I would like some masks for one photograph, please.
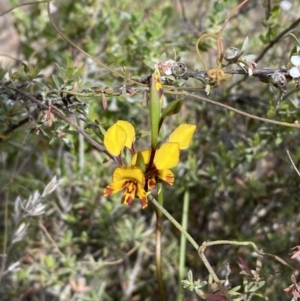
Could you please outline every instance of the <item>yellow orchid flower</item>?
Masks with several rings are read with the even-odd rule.
[[[104,196],[108,197],[124,189],[124,191],[122,199],[122,203],[127,205],[131,205],[136,197],[136,195],[139,199],[143,208],[147,207],[148,203],[147,197],[146,193],[144,189],[145,183],[145,178],[144,174],[140,168],[133,166],[127,167],[121,166],[116,168],[113,174],[113,182],[107,186],[104,190]]]
[[[157,150],[156,150],[153,162],[153,166],[148,166],[150,159],[151,151],[150,149],[141,151],[145,164],[148,165],[146,173],[146,177],[147,185],[149,189],[154,189],[156,186],[156,179],[157,177],[164,181],[170,185],[173,185],[174,181],[174,175],[169,169],[177,165],[179,161],[179,156],[180,152],[179,147],[179,143],[175,142],[165,143]],[[132,159],[132,164],[135,165],[137,158],[137,154],[135,154]]]
[[[119,156],[123,150],[125,146],[130,149],[132,148],[132,144],[134,143],[135,139],[135,132],[134,128],[131,123],[127,122],[128,121],[119,120],[119,121],[111,126],[104,135],[104,142],[103,140],[104,145],[109,153],[114,156]]]
[[[153,166],[149,166],[151,153],[151,150],[149,149],[141,151],[144,161],[145,165],[149,165],[147,167],[146,175],[147,187],[150,189],[154,189],[156,186],[157,178],[161,179],[170,185],[173,185],[174,181],[174,175],[169,169],[176,166],[179,161],[180,149],[186,149],[189,145],[196,128],[195,125],[186,124],[182,124],[177,128],[172,133],[169,138],[169,142],[162,144],[160,148],[155,151],[153,162]],[[135,165],[137,160],[137,154],[135,154],[132,159],[132,165]]]
[[[144,160],[143,166],[135,166],[137,163],[137,153],[134,154],[133,144],[135,140],[135,131],[133,126],[127,121],[120,120],[110,127],[104,135],[104,144],[109,153],[120,158],[119,162],[120,166],[116,168],[113,174],[113,181],[104,190],[104,196],[108,197],[124,189],[122,203],[129,205],[133,202],[136,197],[139,198],[143,208],[147,207],[148,203],[145,187],[146,182],[148,189],[152,189],[156,188],[157,178],[161,179],[170,185],[174,184],[174,175],[169,169],[176,166],[179,162],[180,150],[188,148],[196,127],[195,125],[183,124],[176,128],[170,136],[168,142],[162,144],[159,149],[154,150],[153,159],[151,159],[152,150],[148,149],[140,152]],[[120,157],[121,153],[125,147],[130,149],[133,156],[131,162],[132,166],[123,166]],[[142,171],[146,169],[145,173]]]

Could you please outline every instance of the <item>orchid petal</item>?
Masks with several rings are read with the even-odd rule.
[[[179,147],[179,143],[175,142],[168,142],[170,143],[165,143],[156,151],[154,159],[154,164],[158,170],[162,170],[171,168],[177,165],[179,161],[179,156],[180,152]]]
[[[169,185],[173,185],[174,181],[174,175],[170,170],[166,169],[164,170],[159,170],[158,173],[158,177],[162,180],[169,184]]]
[[[143,173],[142,170],[134,166],[127,167],[121,166],[117,168],[116,168],[113,175],[113,182],[117,182],[127,180],[138,182],[140,185],[144,186],[145,184],[145,178]]]
[[[142,207],[143,208],[147,207],[148,203],[147,196],[144,188],[145,184],[145,178],[144,174],[141,169],[134,166],[127,167],[121,166],[116,168],[113,174],[113,182],[107,186],[104,190],[104,196],[108,197],[118,192],[123,189],[125,190],[122,197],[122,203],[129,205],[133,202],[137,195],[140,200]]]
[[[179,144],[179,148],[182,149],[187,149],[189,146],[191,140],[196,129],[196,125],[188,124],[182,124],[173,131],[169,138],[169,142],[178,142]]]
[[[119,156],[123,149],[124,149],[127,137],[126,133],[127,132],[121,128],[123,127],[121,127],[115,123],[115,124],[110,127],[104,135],[104,141],[103,141],[106,148],[109,153],[114,156]]]
[[[133,182],[129,182],[127,183],[126,184],[125,191],[122,197],[122,203],[126,204],[127,205],[131,205],[133,202],[134,201],[137,190],[137,185]]]
[[[118,120],[116,124],[122,128],[126,133],[126,137],[125,146],[130,149],[131,149],[132,145],[135,141],[135,130],[131,123],[128,122],[123,120]]]
[[[121,180],[123,181],[117,181],[110,184],[104,189],[104,197],[108,197],[120,191],[124,188],[124,184],[126,183],[126,180]]]
[[[152,177],[148,179],[147,184],[147,188],[150,190],[156,189],[157,184],[155,178],[155,176],[152,176]]]
[[[140,151],[143,157],[144,161],[145,164],[147,165],[149,163],[150,159],[151,151],[150,149],[145,149],[147,150]],[[137,152],[132,158],[131,164],[134,165],[136,164],[137,158]]]
[[[148,205],[148,201],[146,193],[144,189],[145,188],[140,185],[138,185],[137,188],[137,195],[140,200],[140,202],[142,206],[143,209],[147,207]]]

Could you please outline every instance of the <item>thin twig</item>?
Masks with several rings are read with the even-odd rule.
[[[63,257],[65,257],[65,256],[60,250],[56,243],[51,236],[47,230],[44,226],[40,220],[38,224],[41,229],[50,241],[51,242],[53,246],[59,254]]]
[[[76,129],[79,133],[83,135],[86,140],[97,149],[102,152],[103,152],[113,160],[116,161],[116,158],[109,153],[106,149],[91,137],[74,121],[66,116],[53,106],[52,107],[52,113],[59,118],[63,120]],[[48,110],[48,106],[43,103],[39,100],[29,94],[28,94],[17,88],[16,88],[8,87],[13,90],[37,104],[42,108],[46,110]]]
[[[243,241],[243,242],[224,240],[219,240],[215,241],[205,242],[199,247],[199,251],[197,252],[204,252],[204,251],[208,246],[219,245],[225,245],[244,246],[251,246],[258,255],[264,256],[268,256],[274,258],[274,259],[290,269],[295,273],[299,274],[298,273],[295,268],[290,265],[285,261],[281,258],[275,255],[268,253],[266,253],[261,250],[259,250],[255,243],[251,241]]]
[[[284,30],[280,33],[272,40],[269,43],[261,52],[256,58],[255,61],[256,63],[261,60],[268,50],[272,48],[279,40],[291,31],[300,23],[300,18],[299,18],[291,24],[288,28]]]
[[[155,207],[156,217],[157,221],[156,222],[156,242],[155,246],[156,264],[156,270],[157,278],[161,300],[163,301],[167,300],[166,298],[162,277],[162,252],[161,247],[162,233],[162,215],[157,207]]]
[[[223,51],[223,47],[221,39],[221,37],[225,28],[227,24],[230,20],[231,18],[236,12],[238,10],[245,4],[249,1],[248,0],[244,0],[243,2],[239,4],[236,8],[233,9],[225,20],[217,36],[218,55],[218,60],[221,61],[222,51]]]
[[[238,109],[232,107],[228,105],[214,101],[205,97],[196,95],[186,92],[181,92],[169,91],[165,89],[164,92],[166,94],[178,95],[185,96],[193,98],[221,107],[247,117],[253,119],[265,122],[282,126],[297,128],[300,128],[300,124],[297,120],[293,123],[284,122],[270,119],[261,117],[247,113]]]
[[[220,290],[226,298],[227,300],[232,301],[232,299],[228,292],[228,291],[223,285],[219,279],[211,266],[204,253],[204,252],[206,248],[206,242],[205,242],[199,247],[198,252],[199,257],[202,259],[202,260],[209,273],[210,274]]]
[[[25,118],[17,123],[18,124],[13,124],[9,125],[7,129],[3,132],[0,135],[0,143],[4,141],[5,140],[6,140],[5,136],[7,136],[16,129],[22,126],[30,121],[30,119],[31,118],[27,117]]]
[[[293,167],[297,173],[300,178],[300,172],[295,165],[294,161],[293,160],[290,155],[289,150],[286,150],[288,156],[291,163]]]
[[[0,273],[0,283],[1,285],[2,281],[4,275],[7,259],[7,250],[8,232],[8,202],[9,190],[6,190],[5,194],[4,195],[4,224],[3,222],[4,229],[2,247],[2,259]]]
[[[39,1],[35,1],[24,3],[19,4],[5,11],[0,14],[0,17],[22,6],[33,5],[35,5],[43,3],[47,3],[49,1],[47,0],[43,0]]]
[[[140,247],[148,241],[148,238],[145,239],[145,240],[130,250],[121,258],[113,261],[101,262],[97,263],[88,261],[79,261],[79,263],[84,264],[89,264],[96,265],[100,267],[109,266],[113,266],[118,265],[124,262],[126,258],[130,256],[136,252]]]
[[[133,269],[130,271],[129,276],[128,282],[126,286],[125,296],[124,297],[126,301],[132,300],[131,299],[132,295],[135,289],[136,289],[136,285],[135,285],[138,274],[142,267],[143,252],[142,249],[139,249],[137,254],[137,258],[134,265]]]

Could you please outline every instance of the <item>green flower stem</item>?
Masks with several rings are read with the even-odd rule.
[[[150,194],[149,196],[148,194],[148,200],[152,202],[156,208],[157,207],[172,223],[186,238],[193,246],[197,251],[199,249],[199,245],[196,242],[191,236],[173,217],[165,208],[161,206],[155,198]]]
[[[167,301],[163,284],[162,267],[162,258],[161,254],[162,246],[161,248],[162,228],[162,212],[156,207],[155,206],[156,218],[157,218],[156,225],[156,270],[157,278],[161,300],[163,301]],[[163,195],[162,184],[158,182],[157,188],[158,186],[158,201],[161,206],[162,206],[163,202]]]
[[[183,233],[181,233],[180,248],[179,268],[178,289],[178,301],[182,301],[183,299],[183,287],[181,284],[181,282],[184,277],[185,268],[186,248],[186,242],[187,242],[186,238]],[[190,200],[190,195],[188,190],[186,190],[184,194],[183,202],[182,219],[181,224],[184,230],[187,231],[188,223],[189,204]]]
[[[232,301],[232,300],[227,290],[225,289],[210,265],[205,256],[204,253],[206,245],[203,244],[200,248],[198,245],[195,241],[179,223],[168,213],[168,211],[161,206],[158,201],[156,201],[154,197],[150,194],[148,197],[149,201],[150,201],[161,211],[186,238],[194,247],[198,252],[199,255],[210,274],[227,300]]]

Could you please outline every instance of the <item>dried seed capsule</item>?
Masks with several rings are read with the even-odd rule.
[[[276,87],[281,88],[285,87],[287,83],[287,80],[285,74],[281,72],[277,71],[273,73],[270,78],[270,82]]]
[[[223,52],[223,57],[226,61],[231,62],[235,60],[235,58],[236,60],[239,54],[239,50],[237,48],[233,47],[230,47],[226,48]]]
[[[182,76],[187,72],[187,68],[185,63],[181,62],[177,62],[173,64],[172,69],[172,74],[176,76]]]

